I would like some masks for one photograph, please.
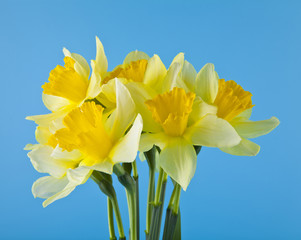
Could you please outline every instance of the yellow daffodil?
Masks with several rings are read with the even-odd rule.
[[[109,118],[103,115],[103,107],[92,101],[86,102],[79,107],[75,108],[66,115],[63,120],[64,127],[52,134],[47,127],[39,126],[36,132],[36,137],[40,144],[31,146],[31,151],[28,155],[37,171],[50,174],[51,176],[44,177],[37,180],[34,184],[32,189],[34,196],[48,199],[42,204],[46,206],[52,202],[68,195],[77,185],[82,184],[89,178],[93,170],[97,170],[103,172],[111,174],[114,164],[121,162],[130,162],[134,161],[137,153],[142,127],[142,120],[141,116],[136,114],[135,109],[135,105],[128,91],[121,82],[115,79],[116,96],[117,100],[116,108],[111,114]]]
[[[108,64],[102,45],[98,38],[96,37],[97,50],[96,59],[91,61],[92,73],[90,77],[90,67],[86,60],[81,55],[74,53],[70,53],[65,47],[63,50],[65,56],[64,61],[66,65],[62,66],[59,65],[49,73],[49,81],[42,86],[43,90],[42,98],[45,105],[52,113],[44,115],[40,115],[27,117],[27,119],[35,121],[38,125],[45,126],[51,125],[51,127],[54,131],[62,127],[62,119],[73,109],[83,104],[86,100],[95,98],[101,91],[100,85],[102,76],[106,73]]]
[[[216,108],[209,105],[204,102],[193,93],[191,92],[186,93],[182,88],[175,87],[170,91],[166,92],[146,101],[145,103],[147,107],[152,114],[152,119],[154,123],[155,127],[148,132],[142,134],[140,145],[140,151],[144,152],[150,149],[153,145],[157,145],[161,150],[159,157],[158,163],[160,167],[186,190],[189,183],[195,172],[197,156],[193,146],[198,145],[212,147],[230,147],[238,144],[241,139],[231,125],[226,121],[216,116]]]
[[[97,98],[106,107],[105,111],[109,114],[116,106],[115,97],[116,92],[114,83],[112,80],[117,77],[124,83],[130,92],[133,99],[136,105],[137,112],[141,113],[144,119],[143,120],[144,130],[148,130],[150,127],[154,127],[151,118],[151,114],[144,103],[145,99],[153,98],[161,88],[161,84],[167,72],[165,67],[158,55],[154,55],[151,59],[146,53],[139,51],[133,51],[128,54],[124,60],[122,65],[117,66],[112,72],[108,72],[103,79],[101,92]]]
[[[182,72],[188,73],[190,74],[185,74],[186,78],[181,78],[189,90],[193,92],[208,104],[217,108],[217,116],[227,121],[231,124],[242,139],[238,145],[230,147],[219,147],[223,151],[235,155],[255,156],[259,152],[260,148],[258,145],[247,139],[257,137],[268,133],[278,126],[279,120],[275,117],[261,121],[253,121],[249,120],[253,106],[251,98],[252,94],[244,89],[233,80],[227,81],[223,79],[219,79],[218,75],[214,69],[214,64],[206,64],[197,75],[195,71],[190,66],[188,70],[188,64],[183,66]]]

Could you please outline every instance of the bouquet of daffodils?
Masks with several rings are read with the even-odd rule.
[[[257,144],[248,140],[268,133],[280,123],[275,116],[267,120],[257,121],[249,120],[253,106],[250,92],[246,91],[233,80],[227,81],[219,77],[212,64],[208,63],[198,72],[194,69],[193,65],[184,59],[184,53],[179,53],[167,69],[157,54],[150,58],[145,52],[135,51],[128,54],[121,65],[116,66],[113,71],[108,71],[108,63],[102,43],[96,38],[97,51],[95,60],[91,60],[91,68],[82,56],[64,49],[64,66],[57,65],[50,73],[48,81],[43,86],[42,98],[45,105],[52,113],[27,117],[37,124],[35,135],[38,144],[29,144],[24,148],[29,151],[28,155],[36,171],[50,175],[38,179],[32,186],[32,192],[35,197],[44,198],[43,206],[45,207],[57,200],[68,196],[77,186],[85,183],[89,178],[93,179],[107,198],[108,223],[110,239],[117,239],[114,227],[114,219],[117,223],[119,239],[126,239],[116,193],[112,179],[114,173],[126,190],[129,218],[129,240],[139,240],[139,174],[136,164],[136,157],[139,150],[139,160],[144,161],[149,170],[148,196],[146,206],[146,221],[145,238],[151,240],[159,239],[161,226],[163,224],[163,239],[181,239],[181,228],[179,211],[181,190],[186,190],[196,170],[197,157],[202,147],[216,147],[229,154],[245,156],[254,156],[261,150]],[[173,188],[163,223],[162,217],[166,186],[168,177],[172,180]],[[156,171],[159,176],[155,182]]]

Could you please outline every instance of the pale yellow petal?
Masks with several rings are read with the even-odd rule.
[[[113,123],[112,130],[110,134],[112,141],[115,141],[122,137],[125,132],[133,121],[135,117],[136,113],[135,112],[135,104],[129,92],[125,86],[117,79],[115,79],[116,89],[116,101],[117,99],[116,107],[115,111],[111,114],[110,118],[113,119]]]
[[[92,69],[92,73],[89,84],[87,91],[87,93],[86,98],[88,99],[92,98],[96,98],[99,94],[101,91],[101,76],[95,69],[94,63],[92,62],[91,61]]]
[[[138,114],[131,128],[128,132],[114,147],[111,151],[109,157],[112,159],[113,163],[126,162],[133,162],[135,159],[137,155],[138,149],[141,133],[143,127],[143,123],[142,118],[140,114]]]
[[[248,120],[251,116],[252,112],[252,108],[248,108],[250,109],[247,109],[232,119],[232,121],[234,121],[239,119],[243,120],[241,119]]]
[[[102,161],[98,163],[91,166],[85,166],[84,163],[86,161],[82,161],[80,166],[84,166],[89,169],[98,171],[103,172],[108,174],[112,174],[113,172],[113,168],[114,164],[112,160],[109,158],[105,158],[107,159],[102,159]],[[88,162],[91,160],[87,159],[85,160]]]
[[[153,57],[149,59],[148,63],[144,77],[144,84],[148,85],[149,86],[155,86],[159,84],[164,78],[167,72],[165,66],[158,55],[154,55]]]
[[[75,188],[78,185],[85,183],[90,176],[92,172],[92,170],[84,168],[79,167],[78,169],[69,169],[66,176],[61,178],[57,178],[50,176],[43,177],[39,179],[33,184],[32,188],[32,192],[35,198],[36,197],[47,199],[43,203],[43,207],[45,207],[57,200],[65,197],[69,195]]]
[[[108,67],[108,63],[104,50],[103,46],[101,42],[97,36],[96,38],[96,44],[97,48],[96,57],[95,61],[93,61],[95,65],[95,67],[94,71],[100,75],[101,78],[107,71]]]
[[[185,83],[190,92],[194,92],[195,90],[195,82],[197,73],[192,64],[185,60],[184,63],[181,74],[181,77],[182,79]]]
[[[241,142],[237,145],[233,147],[227,147],[229,148],[224,147],[219,149],[222,150],[222,151],[233,155],[244,156],[256,156],[260,150],[260,146],[253,142],[244,138],[242,138]]]
[[[43,92],[42,97],[42,99],[45,106],[51,111],[57,111],[71,104],[71,103],[68,99],[52,95],[44,94]]]
[[[141,51],[136,50],[131,52],[125,57],[125,58],[123,62],[123,64],[130,64],[132,62],[144,59],[149,60],[149,56],[145,53]]]
[[[54,177],[59,178],[60,178],[65,175],[65,174],[67,170],[67,166],[60,161],[55,159],[51,156],[53,149],[52,147],[43,145],[38,146],[40,147],[33,149],[30,153],[29,151],[28,156],[30,159],[32,164],[37,171],[43,173],[48,173]]]
[[[85,58],[78,54],[74,53],[70,53],[70,51],[65,48],[63,48],[64,55],[70,57],[75,60],[74,68],[77,73],[83,77],[83,78],[88,79],[90,74],[90,68],[88,63],[85,59]]]
[[[69,181],[69,183],[71,183],[75,185],[78,185],[83,184],[87,181],[91,174],[92,174],[93,170],[90,169],[85,167],[86,166],[80,166],[74,169],[68,169],[67,173],[67,177]]]
[[[54,113],[53,113],[41,115],[27,116],[26,118],[27,120],[31,120],[35,122],[38,125],[45,126],[49,126],[49,124],[59,116],[60,116],[60,112],[56,112]]]
[[[29,150],[30,151],[39,147],[40,147],[40,144],[26,144],[26,146],[22,149],[27,150]]]
[[[161,149],[165,148],[166,144],[168,144],[169,141],[171,141],[171,138],[166,135],[162,132],[158,133],[144,133],[141,135],[139,147],[139,151],[144,152],[145,152],[149,150],[155,145],[159,147]]]
[[[214,65],[210,63],[208,63],[203,67],[197,75],[196,80],[196,85],[195,90],[196,94],[202,98],[202,99],[208,103],[212,104],[214,101],[216,97],[218,90],[218,76],[214,69]]]
[[[180,68],[181,70],[184,64],[184,53],[181,52],[175,56],[171,64],[170,65],[171,67],[174,63],[178,63],[180,66]]]
[[[143,130],[147,132],[157,132],[161,130],[161,129],[160,125],[153,120],[152,116],[152,112],[148,109],[146,104],[144,103],[148,100],[153,98],[156,94],[152,89],[148,87],[141,83],[137,83],[131,82],[125,85],[126,87],[129,91],[135,103],[137,112],[140,113],[143,119]]]
[[[52,134],[49,130],[49,128],[44,126],[37,126],[36,129],[35,133],[36,137],[36,140],[41,144],[47,144]]]
[[[47,206],[55,201],[63,198],[68,196],[75,188],[75,187],[77,187],[72,184],[68,184],[63,190],[46,199],[43,203],[43,207],[47,207]]]
[[[196,97],[192,107],[192,110],[189,116],[188,122],[188,126],[190,126],[196,123],[197,122],[206,115],[209,114],[211,114],[216,115],[217,111],[217,107],[213,105],[208,104],[201,99],[200,97]]]
[[[182,138],[176,138],[171,142],[164,148],[162,150],[160,154],[158,163],[161,168],[173,179],[179,184],[185,191],[191,180],[194,175],[196,168],[197,156],[192,143],[188,142]]]
[[[269,133],[270,132],[279,125],[279,121],[276,117],[272,117],[272,118],[266,120],[258,121],[245,120],[239,121],[240,120],[235,121],[232,121],[231,123],[240,136],[244,137],[245,138],[255,138]]]
[[[42,115],[38,115],[30,116],[26,117],[27,120],[31,120],[35,122],[37,125],[49,127],[52,123],[54,121],[58,119],[62,119],[68,112],[68,109],[64,109],[64,110],[57,111],[52,113]]]
[[[46,199],[61,191],[67,186],[68,182],[68,181],[67,177],[60,178],[56,178],[51,176],[40,177],[37,181],[35,181],[32,187],[32,192],[35,198],[37,197]]]
[[[56,159],[61,159],[73,161],[78,161],[83,158],[83,156],[80,151],[76,149],[69,152],[70,151],[63,150],[57,145],[53,150],[51,154],[51,158],[52,157]]]
[[[177,87],[184,88],[186,91],[185,83],[181,81],[180,82],[179,74],[181,69],[181,65],[180,64],[176,62],[177,63],[172,64],[168,70],[165,78],[162,84],[161,91],[161,93],[164,93],[170,91],[175,87]]]
[[[225,120],[217,117],[216,115],[209,114],[204,117],[196,124],[188,128],[185,134],[185,138],[191,139],[194,145],[212,147],[231,147],[236,145],[240,142],[241,138],[240,137],[232,126]]]

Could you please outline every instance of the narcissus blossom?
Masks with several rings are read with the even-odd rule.
[[[122,162],[130,162],[134,161],[137,154],[139,142],[143,124],[141,116],[136,114],[134,103],[128,91],[118,79],[115,79],[116,96],[117,100],[116,108],[108,118],[103,113],[104,108],[92,101],[85,102],[79,107],[73,109],[64,117],[63,122],[64,127],[58,130],[53,135],[46,127],[38,126],[36,136],[40,144],[31,146],[32,151],[28,155],[36,169],[41,172],[50,174],[51,176],[44,177],[37,180],[34,184],[32,189],[34,196],[48,199],[44,203],[45,206],[58,199],[67,196],[77,185],[82,184],[89,178],[93,170],[96,170],[107,173],[112,174],[114,164]]]
[[[170,91],[162,94],[158,94],[155,98],[147,100],[145,103],[152,115],[152,119],[157,126],[152,131],[142,134],[140,145],[140,151],[148,151],[153,145],[157,145],[161,150],[159,157],[158,163],[160,167],[186,190],[189,183],[195,172],[197,156],[193,145],[213,147],[229,147],[237,145],[241,139],[232,126],[226,121],[216,116],[216,109],[205,103],[192,92],[186,93],[184,89],[175,87]]]
[[[74,53],[70,53],[65,47],[63,50],[65,56],[64,60],[65,64],[64,66],[59,65],[50,72],[49,81],[42,86],[43,90],[42,98],[45,105],[52,113],[44,115],[40,115],[27,117],[27,119],[35,121],[38,125],[49,126],[53,129],[56,130],[62,127],[62,119],[73,109],[83,104],[86,100],[95,98],[100,93],[101,89],[100,83],[102,78],[107,71],[108,63],[103,48],[102,44],[96,36],[97,53],[96,59],[91,61],[92,73],[90,76],[90,67],[86,60],[81,55]]]
[[[230,147],[220,147],[221,150],[230,154],[237,155],[254,156],[259,152],[260,148],[257,144],[247,139],[267,134],[279,125],[279,120],[275,117],[266,120],[258,121],[253,121],[249,120],[253,106],[251,98],[252,94],[244,89],[233,80],[227,81],[220,79],[214,69],[214,64],[206,64],[196,76],[194,85],[191,88],[198,96],[208,104],[217,108],[217,116],[227,121],[231,124],[242,139],[238,145]]]

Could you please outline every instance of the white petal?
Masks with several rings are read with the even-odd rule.
[[[201,97],[202,99],[208,103],[213,103],[216,97],[218,90],[218,76],[214,69],[214,65],[210,63],[208,63],[203,67],[197,75],[196,80],[196,86],[195,90],[197,95]]]
[[[241,138],[240,137],[232,126],[225,120],[217,117],[216,115],[208,114],[197,123],[186,130],[185,136],[190,139],[194,143],[192,144],[197,145],[211,147],[231,147],[236,145],[240,142]]]
[[[67,177],[60,178],[56,178],[51,176],[45,176],[47,177],[42,177],[35,181],[32,187],[32,192],[35,198],[37,197],[42,198],[48,198],[56,194],[61,191],[67,186],[68,182],[68,181]]]
[[[239,121],[235,121],[231,122],[231,123],[240,136],[247,138],[255,138],[269,133],[270,132],[279,125],[279,121],[275,116],[270,119],[259,121],[253,121],[249,120]]]
[[[148,85],[149,86],[155,86],[163,80],[165,76],[167,71],[163,63],[158,55],[154,55],[148,62],[148,63],[144,77],[144,84]]]
[[[85,59],[85,58],[78,54],[74,53],[70,53],[70,51],[65,48],[63,48],[63,52],[65,56],[71,57],[75,62],[74,67],[75,71],[85,79],[88,79],[90,74],[90,69],[89,65]]]
[[[184,63],[181,74],[183,80],[188,88],[190,92],[194,92],[195,90],[195,82],[197,73],[192,64],[185,60]]]
[[[117,105],[115,111],[111,114],[110,118],[114,119],[113,123],[114,122],[111,133],[112,140],[115,141],[122,137],[124,133],[133,121],[135,117],[136,113],[135,112],[135,105],[133,99],[132,99],[130,94],[126,87],[117,79],[115,79],[116,87],[116,95]]]
[[[56,96],[45,94],[43,92],[42,97],[42,99],[45,106],[51,111],[57,111],[69,105],[70,105],[70,101],[68,99]]]
[[[220,148],[222,151],[233,155],[244,156],[253,156],[257,155],[260,150],[260,146],[253,142],[244,138],[242,138],[241,142],[237,145],[233,147],[225,148]]]
[[[170,141],[170,138],[162,132],[158,133],[143,133],[141,136],[139,148],[139,151],[144,152],[148,151],[149,150],[155,145],[159,147],[161,149],[165,148],[166,144]]]
[[[143,126],[142,118],[140,114],[139,113],[133,124],[133,125],[127,134],[122,138],[120,142],[117,143],[110,153],[109,157],[111,158],[114,163],[125,162],[133,162],[135,159],[137,155],[140,138],[141,133]]]
[[[48,173],[53,176],[57,178],[61,177],[65,174],[67,170],[66,166],[59,161],[51,157],[51,154],[53,150],[53,148],[49,146],[41,145],[40,146],[40,147],[34,149],[30,152],[28,153],[28,157],[29,157],[32,163],[32,164],[37,171],[43,173]]]
[[[125,58],[123,62],[123,64],[128,64],[134,61],[136,61],[144,59],[149,60],[149,56],[145,53],[141,51],[136,50],[131,52],[130,52]]]
[[[103,46],[101,42],[97,36],[96,38],[96,43],[97,49],[95,63],[95,69],[94,69],[96,73],[99,73],[101,77],[107,72],[108,67],[108,63],[104,50]]]
[[[179,184],[185,191],[191,180],[194,175],[196,167],[197,156],[192,144],[188,142],[182,138],[178,138],[166,146],[166,148],[162,149],[159,159],[159,164],[168,175],[172,178]]]

